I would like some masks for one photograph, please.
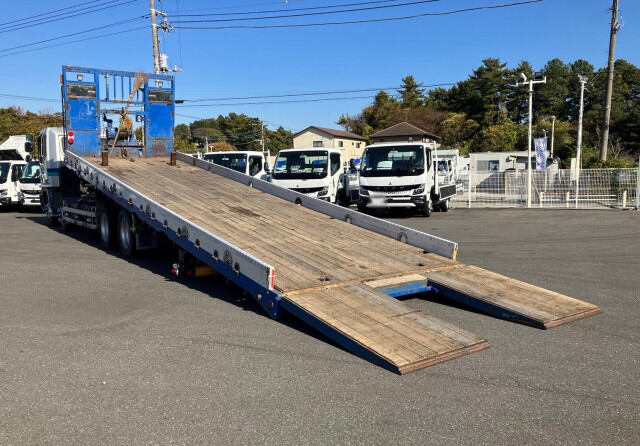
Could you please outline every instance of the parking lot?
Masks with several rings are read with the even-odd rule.
[[[48,228],[42,214],[0,212],[2,235],[0,270],[0,444],[578,444],[640,444],[640,387],[637,383],[640,363],[640,213],[632,211],[599,211],[458,209],[446,214],[436,213],[430,218],[393,218],[396,222],[459,242],[459,260],[600,305],[604,314],[545,331],[493,318],[426,295],[405,302],[490,341],[491,349],[400,377],[346,352],[295,320],[272,321],[237,289],[215,278],[180,283],[169,276],[172,259],[150,253],[132,261],[101,251],[89,233],[80,230],[67,234]]]

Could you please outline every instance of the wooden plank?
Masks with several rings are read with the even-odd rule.
[[[460,268],[444,271],[439,271],[427,274],[429,282],[441,287],[445,290],[444,295],[447,289],[466,296],[474,300],[506,310],[531,321],[536,325],[540,325],[546,329],[579,319],[601,313],[601,309],[595,305],[513,279],[473,266],[465,266]]]
[[[355,284],[339,288],[326,289],[293,296],[288,296],[283,299],[289,307],[293,305],[298,309],[354,341],[373,355],[385,361],[395,370],[400,373],[405,373],[488,348],[487,341],[461,331],[448,324],[409,308],[403,304],[362,284]]]
[[[276,286],[283,292],[375,277],[390,273],[397,274],[431,266],[437,266],[451,261],[385,237],[311,211],[191,166],[170,167],[165,159],[137,159],[133,162],[114,158],[106,169],[141,192],[239,247],[273,265],[277,271],[288,270],[284,275],[276,274]],[[304,221],[304,229],[300,229],[299,221]],[[287,273],[296,270],[296,275]]]

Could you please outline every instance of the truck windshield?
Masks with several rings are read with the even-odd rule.
[[[221,153],[217,153],[215,154],[206,154],[202,157],[206,160],[218,165],[235,170],[242,173],[246,173],[247,158],[247,154]]]
[[[0,162],[0,184],[4,184],[7,180],[10,168],[10,163],[4,162]]]
[[[385,146],[383,147],[370,147],[365,150],[362,160],[361,171],[361,176],[416,176],[424,173],[425,169],[425,152],[422,146]]]
[[[20,179],[20,183],[41,183],[41,165],[37,162],[29,162],[25,168]]]
[[[276,158],[275,167],[273,174],[273,179],[309,179],[324,178],[327,176],[328,156],[328,151],[315,151],[312,150],[308,151],[280,152]]]

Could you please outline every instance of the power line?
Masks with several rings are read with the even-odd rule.
[[[32,21],[27,23],[23,23],[18,26],[0,29],[0,33],[4,33],[31,27],[64,20],[75,17],[109,9],[137,2],[139,0],[129,0],[122,3],[97,8],[93,7],[84,8],[77,11],[90,10],[82,12],[70,11],[71,15],[60,14],[55,16],[47,17],[40,20]]]
[[[128,20],[116,22],[84,30],[43,40],[29,43],[7,48],[0,49],[0,52],[4,52],[22,48],[41,44],[78,35],[89,32],[111,27],[125,24],[140,20],[145,18],[148,16],[142,16],[134,18]]]
[[[46,102],[61,102],[59,101],[61,100],[57,99],[38,97],[28,96],[16,95],[5,93],[0,93],[0,97],[4,98],[13,99],[30,100],[34,100]]]
[[[347,100],[364,99],[368,99],[375,98],[375,96],[368,95],[364,96],[355,96],[331,98],[324,98],[304,99],[296,100],[274,101],[247,102],[233,103],[202,104],[176,105],[176,107],[188,108],[195,107],[224,107],[233,106],[256,105],[276,104],[297,103],[312,102],[335,101]]]
[[[387,22],[412,19],[426,17],[431,17],[452,15],[461,13],[485,10],[499,9],[543,2],[545,0],[528,0],[518,2],[496,5],[474,7],[448,11],[431,13],[425,13],[396,17],[391,17],[375,19],[353,20],[349,21],[331,22],[296,24],[270,25],[231,25],[207,27],[203,26],[176,26],[174,28],[200,30],[213,30],[236,29],[267,29],[290,28],[315,27],[337,25],[344,25]]]
[[[29,16],[0,23],[0,26],[9,24],[17,22],[21,22],[38,17],[55,13],[66,10],[71,9],[89,4],[95,4],[95,1],[88,1],[83,3],[82,3],[50,11],[31,16]]]
[[[173,23],[214,23],[227,22],[246,21],[267,20],[313,16],[336,14],[340,14],[356,12],[394,8],[417,5],[422,4],[439,2],[441,0],[421,0],[417,1],[407,2],[399,4],[367,7],[347,9],[331,11],[313,12],[293,14],[273,16],[253,17],[249,17],[225,19],[190,20],[174,20]],[[375,4],[379,2],[371,2]],[[312,10],[316,8],[308,8]]]
[[[375,91],[382,91],[400,89],[402,86],[395,86],[393,87],[387,87],[373,88],[349,90],[322,91],[318,92],[294,93],[271,95],[236,97],[209,98],[205,99],[184,99],[183,102],[194,102],[217,101],[239,100],[256,99],[278,98],[291,97],[308,96],[327,95],[336,94],[355,93]],[[453,86],[453,83],[437,83],[439,84],[424,85],[420,88],[430,88],[448,86]]]
[[[144,29],[146,29],[149,27],[144,26],[142,27],[138,27],[99,35],[86,37],[81,39],[78,39],[67,42],[63,42],[55,44],[43,46],[42,47],[27,49],[10,53],[0,54],[0,58],[8,57],[9,56],[31,52],[49,48],[67,45],[75,43],[86,42],[86,41],[116,35],[127,33]]]
[[[217,16],[248,15],[255,14],[264,14],[271,13],[288,12],[312,10],[328,9],[342,7],[346,7],[362,5],[386,3],[400,1],[398,0],[377,0],[375,1],[370,1],[333,5],[312,7],[279,9],[273,10],[251,11],[247,11],[224,13],[189,14],[175,15],[173,17],[194,17]]]

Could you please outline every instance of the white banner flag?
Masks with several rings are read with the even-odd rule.
[[[534,139],[536,156],[536,170],[546,170],[547,162],[547,138],[542,138]]]

